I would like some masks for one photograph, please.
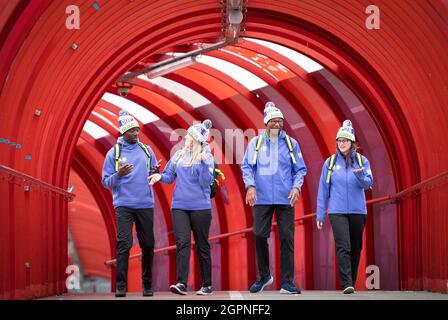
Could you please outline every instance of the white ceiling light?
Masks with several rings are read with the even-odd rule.
[[[149,80],[143,76],[139,76],[139,79],[150,82],[174,94],[185,101],[189,104],[194,108],[197,108],[202,106],[211,104],[211,102],[203,96],[190,88],[182,84],[164,77],[160,77],[153,79]]]
[[[258,39],[252,38],[243,38],[246,40],[259,44],[277,52],[288,58],[301,67],[307,72],[309,73],[317,71],[323,69],[323,66],[306,56],[298,52],[278,44]]]
[[[267,87],[268,85],[266,82],[252,73],[234,64],[218,58],[203,55],[198,58],[198,62],[205,64],[220,71],[221,72],[226,74],[231,77],[236,81],[240,83],[244,86],[250,91],[252,91],[263,87]]]
[[[127,99],[114,94],[109,93],[105,93],[102,98],[104,100],[117,106],[118,107],[127,111],[138,120],[144,124],[150,123],[159,120],[159,117],[158,117],[140,105],[131,101]]]
[[[84,131],[95,139],[95,140],[109,135],[109,133],[99,126],[89,120],[88,119],[84,125],[83,130]]]

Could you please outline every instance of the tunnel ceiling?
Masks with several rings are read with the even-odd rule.
[[[38,145],[51,145],[48,141],[57,135],[57,150],[67,150],[53,172],[38,172],[39,177],[57,185],[66,185],[70,165],[77,139],[86,121],[102,96],[121,74],[161,54],[181,48],[187,51],[196,43],[221,38],[221,9],[216,1],[188,1],[152,2],[143,6],[137,1],[111,2],[96,10],[86,3],[79,6],[81,15],[81,26],[79,30],[69,30],[64,27],[66,4],[47,1],[37,1],[27,6],[19,1],[8,3],[9,15],[3,18],[1,79],[2,91],[1,100],[3,105],[13,106],[17,103],[21,108],[7,108],[1,114],[10,120],[3,127],[4,132],[12,132],[9,138],[25,143],[36,162],[51,161],[61,155],[54,150],[34,149]],[[378,6],[392,17],[383,19],[380,30],[369,30],[363,26],[367,15],[363,3],[336,1],[330,11],[325,5],[311,1],[281,1],[273,3],[252,0],[248,12],[244,36],[274,42],[307,55],[335,74],[356,93],[373,118],[386,141],[392,140],[397,154],[395,163],[418,145],[423,148],[418,157],[429,152],[440,152],[445,149],[442,143],[431,145],[420,140],[427,135],[438,136],[433,130],[446,124],[446,113],[443,109],[446,98],[446,79],[440,78],[447,74],[445,30],[439,11],[445,12],[444,8],[434,2],[418,3],[419,11],[399,3],[379,2]],[[407,184],[421,176],[428,176],[437,171],[446,160],[439,156],[438,165],[425,166],[419,157],[418,166],[403,170],[406,175],[398,184]],[[6,161],[26,171],[31,169],[26,161],[17,162],[12,154]],[[13,131],[11,125],[39,130],[31,138],[26,131]],[[307,125],[317,130],[328,127],[323,123],[313,124],[310,113]],[[38,119],[33,115],[36,108],[42,108],[42,116]],[[398,34],[397,30],[409,27],[410,33]],[[324,131],[318,140],[330,139]],[[407,135],[414,137],[409,143],[403,140]],[[334,121],[327,131],[331,132],[337,125]],[[28,63],[17,63],[16,55]],[[221,51],[216,53],[222,57],[229,54]],[[73,42],[79,47],[75,50],[71,49]],[[435,124],[426,128],[425,123]],[[424,46],[429,41],[433,46]],[[321,148],[326,141],[320,141]],[[230,86],[239,87],[234,82]],[[246,96],[254,105],[254,100]],[[429,103],[433,108],[425,108]],[[182,78],[190,82],[195,80]]]

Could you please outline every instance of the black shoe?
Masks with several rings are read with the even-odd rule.
[[[293,284],[291,283],[286,283],[286,282],[282,284],[281,287],[280,293],[285,294],[300,294],[301,292],[301,290]]]
[[[151,288],[147,289],[144,289],[143,292],[143,296],[147,297],[155,295],[154,294],[153,289]]]
[[[350,286],[346,287],[343,291],[344,294],[353,294],[355,292],[354,287]]]
[[[272,276],[269,274],[263,277],[262,277],[251,286],[249,290],[252,293],[257,293],[263,291],[263,289],[267,286],[272,284],[274,280]]]
[[[187,295],[187,290],[185,285],[181,283],[177,283],[176,285],[171,285],[170,287],[170,291],[176,294],[185,295]]]
[[[212,291],[211,286],[207,286],[209,287],[201,287],[201,289],[195,293],[198,295],[203,295],[201,296],[210,295],[212,294]]]
[[[115,293],[115,297],[126,297],[126,290],[124,289],[117,289]]]

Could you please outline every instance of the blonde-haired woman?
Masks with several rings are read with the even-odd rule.
[[[211,262],[210,245],[208,239],[210,226],[212,217],[211,212],[210,186],[213,181],[214,160],[207,143],[210,129],[212,125],[211,120],[206,120],[201,124],[193,125],[188,130],[183,148],[175,153],[166,166],[162,174],[154,174],[148,178],[151,185],[159,181],[170,184],[176,181],[172,202],[172,220],[176,243],[176,253],[177,283],[169,287],[173,293],[187,295],[187,285],[189,272],[190,250],[190,234],[193,230],[199,260],[202,282],[202,286],[197,295],[208,295],[212,293],[211,284]]]

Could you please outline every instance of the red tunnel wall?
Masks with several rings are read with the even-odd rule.
[[[136,1],[123,6],[118,0],[103,7],[100,15],[87,4],[81,5],[81,30],[71,31],[64,28],[66,2],[34,1],[27,6],[25,1],[8,2],[0,17],[0,23],[3,27],[0,39],[0,122],[0,136],[23,145],[21,151],[15,150],[5,144],[0,144],[0,163],[65,189],[77,140],[84,123],[101,95],[118,76],[142,58],[171,45],[197,39],[220,36],[220,8],[215,0],[194,2],[175,1],[142,5]],[[352,89],[366,106],[387,145],[393,165],[397,191],[447,170],[447,141],[441,138],[446,134],[448,121],[446,110],[447,99],[447,34],[443,19],[447,17],[447,8],[439,1],[419,2],[410,7],[401,2],[377,1],[382,13],[381,29],[369,31],[364,27],[366,2],[360,1],[352,2],[334,1],[331,7],[315,1],[278,1],[274,3],[250,1],[246,35],[280,43],[309,55],[333,72]],[[26,194],[21,189],[2,180],[0,186],[4,213],[0,218],[2,247],[0,294],[6,298],[30,297],[56,293],[64,290],[65,278],[67,230],[67,206],[65,201],[37,192]],[[401,289],[417,289],[446,290],[448,245],[446,236],[448,229],[446,192],[448,187],[444,186],[426,192],[420,197],[413,197],[398,203],[398,244],[400,284]],[[75,41],[81,50],[71,51],[70,46]],[[43,110],[40,117],[33,116],[36,108]],[[31,267],[28,271],[23,265],[31,259]],[[24,160],[24,155],[31,155],[31,160]]]

